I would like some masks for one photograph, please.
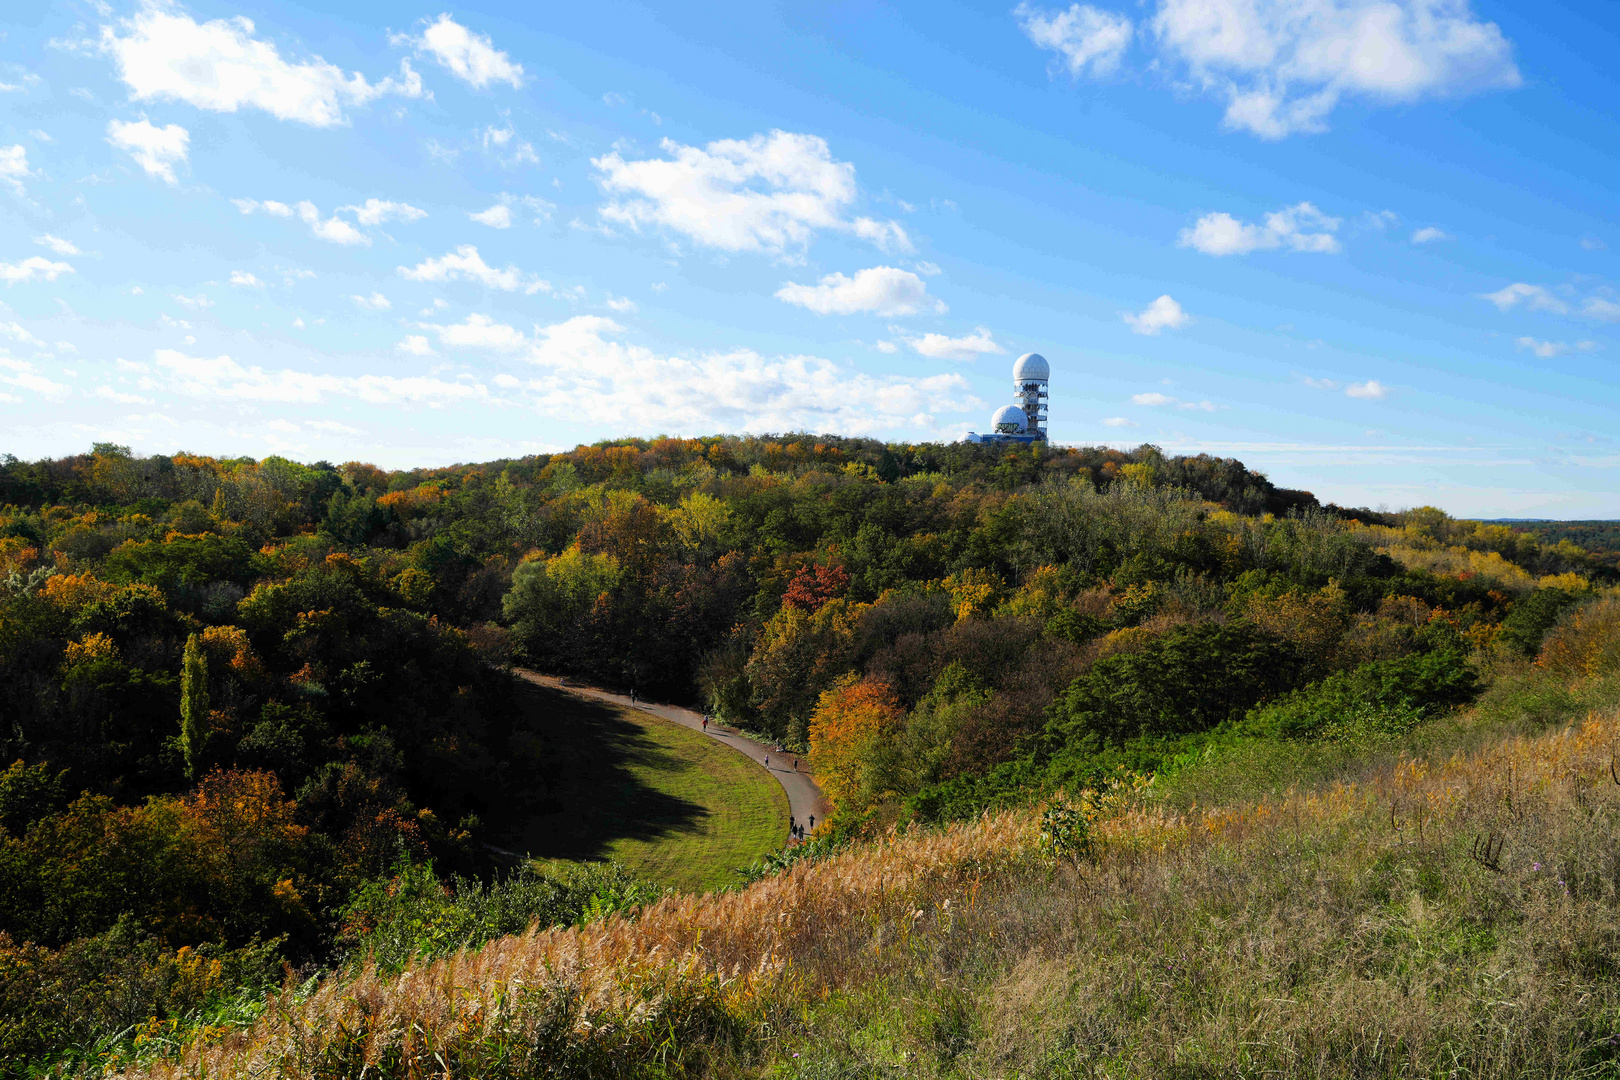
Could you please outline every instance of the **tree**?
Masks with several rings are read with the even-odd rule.
[[[184,756],[188,778],[196,779],[200,770],[210,704],[208,689],[208,671],[207,656],[200,635],[193,633],[188,637],[183,654],[181,693],[181,720],[180,745]]]

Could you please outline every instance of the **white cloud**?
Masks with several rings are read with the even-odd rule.
[[[422,281],[472,280],[491,288],[510,292],[521,291],[527,294],[551,291],[551,285],[542,279],[526,278],[514,265],[502,270],[493,269],[484,262],[475,245],[460,245],[452,252],[439,257],[426,259],[413,268],[398,267],[398,272],[409,280]]]
[[[250,214],[261,212],[274,216],[288,218],[294,216],[294,208],[288,204],[272,200],[259,200],[235,198],[231,200],[241,213]]]
[[[1192,410],[1210,412],[1216,411],[1218,407],[1210,401],[1206,400],[1195,402],[1180,402],[1177,407],[1182,410]]]
[[[1361,217],[1360,223],[1365,227],[1382,231],[1397,224],[1400,216],[1391,210],[1386,209],[1378,211],[1365,211]]]
[[[25,147],[19,144],[0,148],[0,182],[4,182],[20,195],[24,190],[22,180],[34,176],[28,166]]]
[[[602,187],[613,198],[599,211],[605,220],[637,230],[654,227],[679,233],[702,245],[730,252],[750,251],[780,254],[803,248],[817,231],[845,232],[866,239],[885,250],[910,250],[910,241],[899,224],[847,216],[858,194],[853,164],[834,160],[822,137],[777,131],[743,140],[718,140],[700,148],[664,139],[660,145],[667,158],[630,161],[616,151],[592,160]]]
[[[338,208],[338,212],[353,211],[357,222],[365,226],[375,226],[391,221],[413,222],[428,216],[427,212],[406,203],[370,198],[362,205],[351,205]]]
[[[1135,404],[1145,406],[1162,406],[1176,403],[1177,399],[1158,392],[1147,392],[1133,395],[1131,401]]]
[[[298,217],[310,228],[313,235],[320,239],[339,244],[369,246],[372,240],[349,222],[334,215],[330,218],[322,219],[318,210],[314,204],[308,201],[301,201],[296,206]]]
[[[13,321],[0,324],[0,334],[21,343],[43,348],[45,343],[17,322]]]
[[[1111,417],[1105,418],[1101,421],[1104,426],[1114,428],[1121,428],[1138,426],[1134,422],[1124,417]]]
[[[1597,236],[1587,235],[1580,240],[1580,245],[1584,250],[1591,251],[1598,251],[1605,250],[1607,246],[1606,242]]]
[[[1241,222],[1225,212],[1215,212],[1200,217],[1194,226],[1182,230],[1178,238],[1178,245],[1216,256],[1247,254],[1254,251],[1283,248],[1300,252],[1333,253],[1341,249],[1334,235],[1342,219],[1327,216],[1309,202],[1301,202],[1276,212],[1266,214],[1264,225]]]
[[[72,392],[69,386],[51,380],[39,374],[34,364],[0,355],[0,383],[37,394],[50,400],[60,400],[70,396]]]
[[[425,336],[419,335],[408,335],[396,346],[399,350],[408,354],[420,356],[434,355],[434,351]]]
[[[815,286],[786,283],[774,295],[782,301],[806,308],[820,315],[866,313],[886,316],[905,316],[926,312],[943,313],[948,309],[943,302],[927,295],[927,284],[913,272],[886,266],[858,270],[852,278],[838,272],[823,276]]]
[[[379,405],[426,405],[432,407],[485,400],[489,394],[482,384],[446,381],[430,377],[400,377],[379,375],[341,376],[291,370],[267,371],[256,366],[243,366],[227,355],[212,357],[193,357],[175,350],[161,349],[154,351],[157,369],[169,379],[170,389],[188,396],[211,401],[240,401],[314,404],[332,397],[352,398]]]
[[[108,385],[103,384],[97,388],[94,393],[95,397],[123,404],[151,404],[152,400],[135,394],[118,391]]]
[[[420,77],[403,61],[399,79],[388,77],[374,84],[358,73],[348,74],[317,56],[301,63],[284,59],[275,44],[253,37],[254,23],[242,16],[199,23],[170,3],[148,0],[139,12],[116,27],[102,26],[100,48],[111,57],[133,101],[178,100],[210,111],[235,112],[244,108],[258,108],[282,120],[293,120],[317,127],[331,127],[345,122],[344,106],[362,106],[387,93],[419,98],[424,93]]]
[[[637,303],[628,298],[610,296],[605,302],[607,307],[616,312],[623,314],[634,314],[638,309]]]
[[[1227,101],[1224,126],[1269,139],[1325,130],[1327,116],[1346,97],[1393,104],[1521,84],[1510,44],[1496,24],[1477,19],[1468,0],[1159,0],[1150,24],[1160,60],[1176,83],[1195,87]]]
[[[1587,298],[1582,307],[1582,314],[1602,321],[1613,322],[1620,322],[1620,303],[1606,297],[1595,296]]]
[[[1339,389],[1341,384],[1334,380],[1309,377],[1304,377],[1303,382],[1308,386],[1312,388],[1330,391],[1335,391]]]
[[[204,294],[200,293],[194,296],[181,294],[172,294],[172,298],[183,306],[193,310],[205,310],[213,305],[211,300]]]
[[[449,14],[440,14],[438,21],[429,25],[416,37],[405,35],[392,39],[395,44],[410,44],[421,54],[428,54],[459,78],[480,90],[492,83],[505,83],[516,89],[522,86],[524,75],[522,66],[512,61],[505,52],[495,49],[489,36],[477,33],[453,21]]]
[[[887,340],[880,340],[874,343],[873,348],[877,351],[884,354],[894,354],[898,352],[899,347],[895,342]]]
[[[393,306],[385,295],[375,291],[368,296],[354,295],[350,298],[360,308],[371,311],[381,311],[389,309]]]
[[[1375,379],[1360,383],[1354,383],[1346,387],[1345,394],[1353,398],[1368,400],[1379,400],[1387,396],[1387,388]]]
[[[1540,358],[1553,358],[1569,350],[1569,345],[1563,342],[1541,341],[1529,336],[1521,336],[1516,339],[1516,343],[1522,348],[1530,351]]]
[[[75,272],[72,266],[64,262],[54,262],[39,256],[33,256],[16,263],[0,263],[0,280],[9,285],[28,282],[38,279],[53,283],[62,274]]]
[[[109,144],[128,153],[149,177],[162,180],[172,185],[178,182],[173,166],[187,162],[190,135],[185,128],[172,124],[159,128],[144,118],[137,122],[110,121],[106,130]]]
[[[1123,318],[1136,334],[1155,335],[1166,329],[1179,329],[1191,323],[1192,319],[1173,298],[1166,294],[1156,299],[1140,313],[1123,313]]]
[[[1531,309],[1563,314],[1569,311],[1569,305],[1542,286],[1517,281],[1493,293],[1481,294],[1481,298],[1486,299],[1502,311],[1507,311],[1524,302]]]
[[[352,223],[335,215],[324,219],[313,203],[305,200],[293,205],[271,200],[231,199],[232,203],[244,214],[264,213],[272,216],[286,218],[295,216],[310,227],[312,235],[325,241],[345,245],[369,246],[373,241]],[[361,210],[361,207],[346,207],[340,209]],[[393,207],[405,204],[379,204]],[[415,211],[420,217],[425,212]],[[409,211],[415,208],[405,207]]]
[[[805,430],[869,434],[905,427],[940,430],[939,413],[962,413],[983,405],[969,394],[966,380],[954,373],[921,378],[873,377],[815,356],[765,357],[749,349],[671,357],[613,339],[624,329],[606,317],[582,315],[539,330],[525,359],[541,368],[541,375],[526,384],[537,410],[566,421],[578,420],[581,400],[613,400],[616,421],[637,428],[681,432]]]
[[[651,290],[656,294],[661,294],[667,291],[669,287],[666,282],[656,282],[650,286]]]
[[[460,323],[448,324],[420,323],[417,327],[435,332],[441,345],[448,348],[480,348],[508,351],[520,349],[529,344],[529,338],[522,332],[507,324],[497,322],[489,316],[479,313],[473,313]]]
[[[65,256],[79,255],[83,252],[70,241],[50,234],[34,237],[34,244],[47,247],[55,254]]]
[[[472,220],[497,229],[505,229],[510,227],[512,223],[512,216],[510,207],[504,204],[496,204],[483,211],[475,213],[469,212],[469,216]]]
[[[1046,11],[1022,2],[1013,12],[1027,37],[1038,47],[1057,53],[1071,76],[1104,76],[1115,71],[1134,34],[1133,22],[1127,17],[1079,3],[1072,4],[1066,11]]]
[[[246,271],[235,270],[230,273],[229,283],[233,286],[252,288],[265,288],[265,283],[254,274]]]
[[[980,355],[1005,353],[1007,349],[992,340],[992,333],[987,327],[977,327],[974,333],[955,338],[932,332],[913,338],[905,338],[906,343],[918,354],[937,359],[964,360],[974,360]]]
[[[1450,239],[1449,235],[1437,226],[1427,226],[1415,230],[1411,237],[1411,243],[1422,244]]]
[[[341,434],[356,435],[363,434],[361,430],[339,422],[330,420],[308,420],[304,422],[304,426],[311,429]]]

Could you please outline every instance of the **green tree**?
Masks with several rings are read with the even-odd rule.
[[[184,756],[188,778],[195,779],[199,773],[210,703],[208,691],[208,670],[207,657],[200,636],[194,632],[188,637],[183,654],[181,693],[181,720],[180,745]]]

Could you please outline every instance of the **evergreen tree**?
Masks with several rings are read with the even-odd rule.
[[[198,634],[191,633],[184,648],[181,688],[181,720],[180,743],[184,756],[188,778],[195,779],[198,773],[206,732],[206,724],[209,708],[207,657]]]

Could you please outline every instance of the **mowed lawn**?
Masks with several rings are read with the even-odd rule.
[[[525,709],[518,726],[534,749],[528,762],[514,762],[512,767],[532,769],[532,799],[491,816],[499,844],[542,860],[617,860],[657,882],[694,892],[736,883],[735,870],[786,844],[789,804],[782,787],[760,767],[732,749],[701,734],[646,713],[529,684],[525,690]]]

